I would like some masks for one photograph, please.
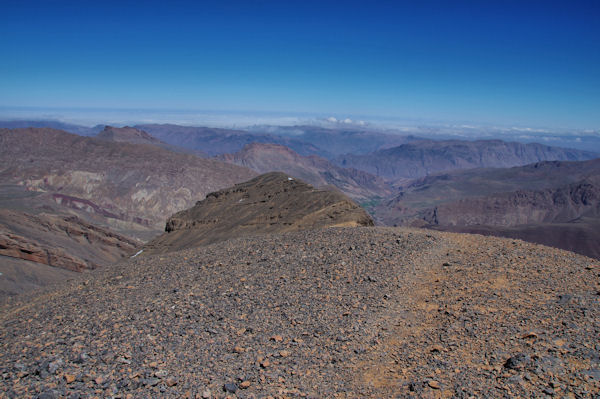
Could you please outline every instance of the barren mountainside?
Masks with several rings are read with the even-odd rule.
[[[350,154],[338,157],[335,161],[341,166],[354,168],[365,171],[392,181],[400,179],[416,178],[445,171],[476,168],[503,168],[524,165],[542,161],[560,160],[565,161],[579,161],[597,158],[598,154],[579,150],[567,149],[537,144],[525,144],[495,140],[461,141],[457,140],[441,141],[422,140],[403,144],[397,147],[381,150],[365,155],[354,155]]]
[[[213,398],[238,397],[386,398],[409,397],[559,397],[592,398],[600,394],[600,360],[597,349],[600,332],[599,263],[572,253],[513,240],[409,229],[373,228],[346,228],[314,230],[236,239],[166,255],[142,256],[82,276],[46,293],[12,299],[0,307],[0,396],[13,397],[124,397]]]
[[[136,398],[399,398],[545,397],[592,398],[600,396],[600,300],[600,263],[587,257],[518,240],[402,227],[376,227],[367,212],[338,190],[314,188],[291,173],[346,189],[357,197],[375,190],[381,181],[366,173],[336,168],[320,157],[304,156],[278,144],[254,144],[222,158],[257,170],[286,169],[261,175],[244,167],[169,151],[159,146],[126,142],[148,139],[140,129],[106,130],[104,139],[80,137],[50,129],[0,130],[0,392],[0,397],[65,398],[95,397]],[[521,237],[594,255],[600,246],[600,161],[544,162],[514,168],[465,170],[424,177],[399,187],[400,194],[376,207],[378,218],[433,227]],[[138,251],[137,242],[95,225],[103,223],[127,232],[153,231],[167,219],[165,232]]]
[[[499,169],[474,169],[430,176],[415,181],[403,188],[398,196],[391,200],[379,204],[375,209],[376,219],[390,225],[403,225],[424,226],[445,230],[488,234],[518,238],[574,251],[593,257],[600,256],[600,203],[600,158],[591,161],[571,162],[543,162],[519,167]]]
[[[301,179],[316,187],[320,187],[328,185],[333,185],[350,197],[357,200],[363,200],[375,197],[385,197],[392,194],[391,188],[380,178],[365,172],[354,169],[342,168],[334,165],[325,159],[315,155],[309,156],[302,156],[285,146],[274,144],[253,143],[245,146],[241,151],[233,154],[224,154],[218,159],[246,167],[261,173],[280,171]]]
[[[148,252],[164,252],[184,249],[238,237],[262,234],[346,226],[371,226],[373,222],[367,213],[343,194],[335,191],[319,190],[301,181],[282,173],[274,172],[262,175],[233,187],[209,194],[204,201],[200,201],[192,208],[177,213],[168,220],[166,226],[166,233],[149,242],[144,249]]]
[[[475,225],[503,226],[508,227],[524,224],[563,222],[568,222],[581,217],[587,217],[600,218],[600,178],[594,181],[586,180],[561,187],[536,191],[521,190],[509,193],[502,193],[485,197],[466,198],[453,202],[438,205],[425,220],[430,223],[444,225],[460,225],[464,226]]]
[[[430,227],[443,230],[518,238],[533,242],[565,249],[600,259],[600,186],[597,181],[584,180],[564,187],[539,191],[520,191],[485,197],[470,198],[440,205],[424,215],[423,219]]]
[[[59,282],[69,277],[74,272],[81,272],[117,262],[135,253],[141,242],[86,222],[75,216],[41,213],[34,215],[20,211],[0,209],[0,301],[7,295],[14,295],[31,290],[37,290],[49,284]]]
[[[116,142],[121,142],[135,144],[144,144],[157,146],[171,151],[190,154],[202,157],[208,156],[203,152],[199,150],[189,149],[172,145],[162,141],[142,130],[132,127],[126,126],[121,128],[109,126],[105,126],[103,130],[96,135],[95,137],[99,139]]]
[[[116,142],[78,136],[57,130],[56,129],[0,129],[0,184],[21,186],[30,191],[42,193],[45,203],[66,210],[70,209],[82,218],[95,217],[94,222],[110,226],[118,231],[126,231],[133,235],[162,230],[165,221],[171,214],[189,207],[208,193],[252,177],[256,174],[248,169],[215,160],[202,159],[192,155],[177,153],[153,146]]]

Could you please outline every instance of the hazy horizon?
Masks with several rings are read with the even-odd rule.
[[[57,109],[109,110],[136,114],[136,110],[179,113],[200,112],[220,123],[226,113],[239,119],[229,124],[269,121],[300,121],[331,117],[379,123],[402,120],[434,124],[474,124],[561,129],[600,129],[600,28],[596,22],[600,7],[593,1],[488,3],[461,1],[441,5],[436,2],[352,2],[342,5],[332,2],[242,2],[202,3],[178,1],[166,3],[102,2],[33,2],[10,2],[2,5],[3,21],[0,31],[4,62],[0,66],[0,105],[5,109],[41,109],[41,117]]]
[[[149,124],[172,124],[186,126],[200,126],[239,129],[248,129],[260,126],[320,126],[330,128],[360,128],[371,130],[414,133],[419,129],[453,129],[469,136],[468,131],[476,131],[481,135],[492,130],[498,133],[516,131],[555,134],[571,134],[600,136],[600,129],[569,128],[561,127],[510,125],[496,124],[482,121],[438,120],[422,118],[411,118],[359,115],[336,113],[262,112],[226,110],[152,109],[65,108],[21,107],[8,107],[0,106],[0,121],[51,121],[87,127],[93,127],[99,125],[110,125],[119,126]]]

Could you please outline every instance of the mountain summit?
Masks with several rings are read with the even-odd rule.
[[[184,249],[237,237],[267,233],[277,233],[331,227],[372,226],[373,222],[369,215],[361,208],[344,195],[336,191],[320,190],[281,172],[273,172],[261,175],[251,180],[211,194],[190,209],[176,213],[166,222],[166,233],[147,244],[151,252],[165,252]]]
[[[96,137],[100,139],[117,142],[125,142],[137,144],[166,145],[166,144],[142,130],[127,126],[120,128],[110,126],[106,126]]]

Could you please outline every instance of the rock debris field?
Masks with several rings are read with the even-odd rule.
[[[569,252],[506,239],[409,229],[375,228],[342,228],[237,239],[175,253],[139,257],[85,274],[41,293],[8,299],[0,307],[0,397],[77,398],[103,397],[126,398],[257,398],[518,397],[556,397],[587,398],[600,396],[600,266],[598,262]]]

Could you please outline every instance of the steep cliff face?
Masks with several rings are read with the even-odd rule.
[[[333,185],[350,197],[357,200],[365,200],[376,197],[385,197],[393,194],[391,187],[378,177],[356,169],[342,168],[332,164],[327,160],[318,156],[302,156],[289,148],[278,144],[270,144],[254,143],[245,146],[241,151],[233,154],[225,154],[219,157],[224,161],[246,167],[261,173],[280,171],[292,176],[299,178],[316,187],[320,187],[328,185]]]
[[[235,237],[342,226],[370,226],[374,223],[365,211],[341,193],[327,190],[318,190],[303,182],[282,173],[275,173],[266,174],[224,190],[209,194],[205,200],[199,202],[192,208],[173,215],[166,224],[166,233],[150,242],[145,248],[150,252],[164,252],[182,249],[225,240]]]
[[[536,163],[519,167],[475,169],[457,171],[434,175],[414,180],[400,188],[400,193],[395,197],[381,204],[376,210],[376,217],[386,224],[406,224],[415,219],[422,219],[423,213],[429,213],[427,220],[433,223],[434,209],[439,209],[437,217],[441,217],[442,207],[453,207],[456,215],[443,217],[465,218],[469,215],[493,214],[495,209],[512,207],[516,208],[544,202],[546,208],[559,206],[561,196],[569,196],[566,191],[575,189],[574,195],[581,190],[586,191],[587,183],[596,187],[600,173],[600,158],[588,161],[572,162],[556,161]],[[583,193],[584,200],[573,199],[576,202],[586,201],[591,192]],[[556,204],[550,205],[548,195],[554,200],[553,195],[557,195]],[[537,214],[530,217],[538,220],[541,216]],[[489,207],[485,213],[481,207]],[[565,197],[562,202],[568,201]]]
[[[591,181],[587,180],[562,187],[537,191],[529,191],[523,190],[484,197],[462,199],[458,201],[437,206],[425,219],[428,223],[452,226],[488,225],[509,227],[519,225],[537,223],[565,223],[583,216],[596,218],[600,217],[600,185]]]
[[[600,158],[588,161],[572,162],[553,161],[537,163],[520,167],[475,169],[435,175],[416,180],[404,187],[398,196],[379,205],[375,211],[375,216],[380,222],[391,225],[409,225],[461,232],[469,232],[517,238],[579,252],[588,256],[599,257],[600,237]]]
[[[542,161],[555,160],[578,161],[596,158],[598,154],[584,151],[547,146],[539,144],[524,144],[513,142],[506,142],[498,140],[462,141],[455,140],[447,141],[437,141],[424,140],[407,143],[393,148],[381,150],[365,155],[347,155],[337,158],[337,163],[342,166],[356,168],[390,180],[422,177],[428,175],[446,171],[476,168],[503,168],[524,165]]]

